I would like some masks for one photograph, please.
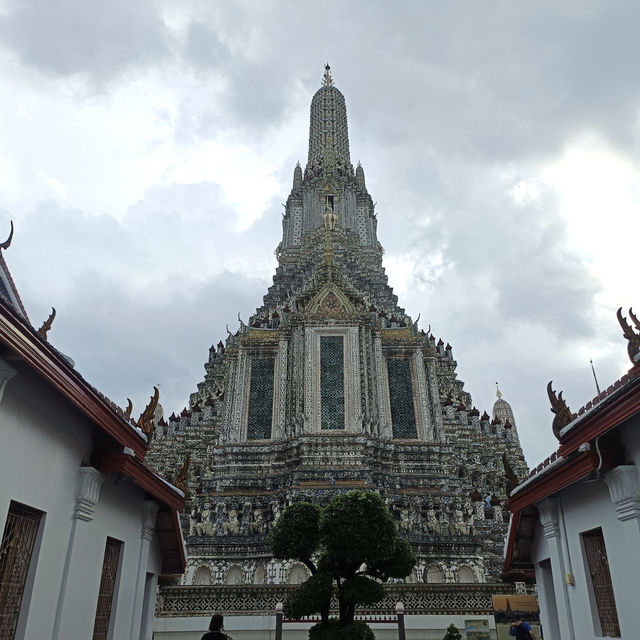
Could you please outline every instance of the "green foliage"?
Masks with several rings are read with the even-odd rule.
[[[341,584],[341,593],[344,599],[348,601],[352,601],[365,606],[374,604],[384,598],[384,590],[382,584],[368,577],[361,575],[356,576],[346,579]]]
[[[462,640],[462,635],[453,623],[448,626],[445,636],[444,635],[443,640]]]
[[[285,602],[284,612],[288,618],[299,619],[304,616],[310,616],[322,610],[331,599],[333,580],[331,575],[319,573],[310,577],[306,582],[301,584]]]
[[[356,571],[361,564],[373,565],[381,562],[392,547],[397,533],[397,529],[394,518],[378,494],[371,492],[352,491],[334,498],[329,505],[322,510],[320,521],[320,538],[328,556],[339,562],[339,568],[346,572]]]
[[[309,640],[375,640],[375,635],[368,625],[360,621],[356,621],[344,626],[340,626],[340,622],[333,617],[327,624],[319,623],[310,628],[309,633]]]
[[[394,518],[378,493],[353,491],[346,494],[337,496],[324,508],[301,502],[288,507],[272,528],[271,541],[274,555],[279,558],[291,558],[303,561],[313,574],[309,580],[298,588],[285,604],[285,611],[292,619],[320,612],[323,620],[316,633],[330,633],[328,614],[334,580],[341,614],[337,626],[349,635],[333,635],[326,638],[370,638],[365,632],[369,627],[353,626],[356,605],[372,605],[382,599],[384,592],[381,583],[393,577],[402,578],[409,574],[417,560],[408,542],[399,536]],[[325,636],[318,636],[318,640],[323,640]]]
[[[319,537],[319,521],[321,509],[318,505],[305,502],[299,502],[291,505],[286,509],[274,524],[270,536],[272,551],[276,558],[285,559],[296,559],[304,562],[310,560],[318,545]]]

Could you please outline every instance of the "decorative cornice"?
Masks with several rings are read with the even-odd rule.
[[[559,535],[559,523],[557,499],[549,497],[535,504],[538,510],[540,522],[543,528],[545,537],[548,539],[556,537]]]
[[[89,522],[93,519],[95,508],[99,498],[100,488],[105,479],[101,472],[92,467],[81,467],[79,471],[76,495],[76,501],[73,518]]]
[[[4,390],[8,381],[12,379],[18,372],[6,362],[0,358],[0,403],[2,400]]]
[[[101,455],[101,469],[103,473],[119,473],[131,477],[137,485],[158,499],[162,501],[172,509],[182,511],[185,500],[181,492],[175,487],[158,476],[148,467],[136,458],[123,454]]]
[[[618,519],[623,521],[640,518],[640,475],[635,465],[621,465],[606,473],[604,479],[609,489],[611,499],[615,505]]]

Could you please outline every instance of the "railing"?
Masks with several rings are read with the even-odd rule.
[[[208,616],[220,611],[226,615],[272,615],[277,603],[285,601],[296,587],[292,585],[226,585],[222,586],[169,586],[160,588],[156,613],[157,617],[175,617]],[[397,602],[403,601],[406,615],[429,614],[463,615],[467,614],[488,615],[492,613],[492,595],[507,595],[515,593],[513,584],[393,584],[384,586],[385,598],[375,607],[358,607],[357,614],[370,616],[395,614]],[[337,602],[333,602],[334,608],[337,609]]]

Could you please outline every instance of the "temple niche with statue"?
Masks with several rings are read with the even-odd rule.
[[[269,528],[286,506],[301,499],[324,504],[337,494],[355,489],[378,491],[394,514],[400,531],[413,545],[419,562],[402,587],[419,598],[420,588],[440,585],[453,595],[462,583],[498,583],[508,519],[504,506],[508,492],[527,472],[511,408],[499,395],[491,416],[476,409],[457,374],[452,346],[425,330],[400,307],[385,273],[374,204],[366,186],[364,169],[351,163],[345,101],[326,67],[323,84],[311,100],[308,163],[296,166],[283,220],[282,239],[276,250],[278,264],[272,284],[255,314],[209,351],[205,375],[182,412],[157,422],[149,459],[188,492],[188,506],[182,519],[188,554],[188,568],[181,587],[168,588],[161,597],[159,615],[198,615],[208,610],[206,598],[232,592],[221,585],[288,585],[307,579],[307,569],[301,564],[272,558],[268,540]],[[213,585],[208,589],[192,590],[189,602],[179,594],[191,585]],[[272,606],[256,597],[257,612]],[[454,610],[441,600],[441,610]],[[236,606],[225,600],[227,610]]]

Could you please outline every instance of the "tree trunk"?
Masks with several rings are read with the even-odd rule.
[[[347,600],[341,592],[340,583],[338,580],[338,591],[339,613],[339,618],[340,626],[343,627],[352,623],[353,623],[355,614],[355,605],[352,600]]]
[[[322,623],[325,627],[329,625],[329,620],[330,604],[327,604],[325,608],[324,606],[320,611],[321,619]]]

